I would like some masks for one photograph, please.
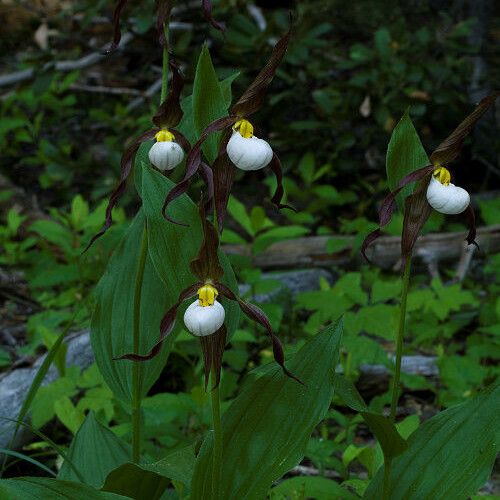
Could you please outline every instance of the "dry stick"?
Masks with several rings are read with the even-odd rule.
[[[100,51],[94,52],[76,60],[70,60],[47,63],[39,70],[32,68],[4,75],[0,75],[0,87],[12,85],[34,78],[39,71],[44,71],[51,69],[62,72],[68,72],[83,69],[103,61],[107,57],[103,52],[109,44],[105,45],[107,46],[101,48]],[[121,37],[120,47],[123,47],[127,44],[134,38],[132,34],[128,32]]]

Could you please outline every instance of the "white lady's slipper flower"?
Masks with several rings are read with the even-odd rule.
[[[152,164],[161,171],[171,170],[181,163],[184,157],[184,152],[182,148],[178,143],[174,142],[175,136],[167,130],[160,130],[155,136],[156,142],[149,151],[149,159]]]
[[[225,317],[225,311],[222,305],[216,299],[218,292],[212,285],[206,284],[198,290],[198,300],[189,305],[184,315],[184,323],[189,332],[196,336],[202,337],[212,335],[223,325]]]
[[[269,164],[273,156],[273,152],[271,147],[265,140],[257,138],[253,134],[253,126],[246,120],[239,120],[233,127],[233,132],[226,149],[229,157],[235,166],[246,171],[252,171],[261,169]]]
[[[450,183],[451,177],[450,173],[445,167],[440,167],[435,170],[428,186],[426,195],[428,201],[432,208],[441,213],[446,214],[458,214],[464,212],[470,203],[470,197],[468,192],[462,188]]]

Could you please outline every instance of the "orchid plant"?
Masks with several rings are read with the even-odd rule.
[[[354,386],[337,369],[343,326],[341,318],[311,338],[285,363],[284,349],[266,314],[256,305],[240,298],[232,269],[220,245],[229,197],[233,186],[235,170],[252,171],[269,167],[277,179],[272,201],[278,209],[292,208],[282,202],[284,195],[282,164],[269,142],[256,135],[252,116],[264,105],[265,94],[285,56],[291,37],[291,29],[278,40],[268,61],[244,93],[228,110],[227,116],[210,117],[192,145],[181,131],[183,76],[168,47],[168,25],[173,6],[166,0],[157,1],[157,37],[163,52],[162,89],[159,108],[152,120],[154,126],[135,139],[122,155],[120,180],[110,197],[102,228],[90,241],[87,249],[113,225],[112,211],[124,193],[131,173],[137,173],[136,185],[142,204],[111,260],[97,290],[91,338],[99,372],[128,416],[131,446],[89,414],[75,436],[69,450],[59,450],[64,461],[58,479],[28,478],[0,481],[0,498],[164,499],[163,495],[200,500],[275,498],[275,483],[302,461],[312,430],[328,415],[334,392],[348,407],[360,414],[379,442],[385,464],[361,486],[346,479],[342,485],[321,476],[321,488],[300,490],[303,497],[351,499],[360,498],[376,499],[465,498],[477,490],[495,459],[494,432],[499,386],[493,386],[473,400],[434,416],[408,438],[403,436],[396,424],[406,312],[413,246],[433,209],[445,214],[464,214],[469,224],[468,244],[475,243],[474,213],[467,190],[453,185],[448,167],[457,158],[464,141],[480,117],[494,104],[498,94],[487,97],[428,158],[407,115],[393,133],[393,147],[401,151],[387,172],[392,190],[381,205],[379,227],[367,236],[361,249],[365,258],[399,203],[405,209],[401,247],[403,282],[389,417],[365,403]],[[201,342],[205,392],[211,392],[211,428],[202,439],[153,463],[143,447],[144,397],[162,373],[183,315],[183,328]],[[220,386],[223,381],[223,355],[238,323],[240,312],[268,333],[275,362],[252,371],[240,393],[222,415]],[[127,0],[119,0],[115,8],[112,52],[120,42],[120,20]],[[197,173],[204,181],[204,193],[195,204],[186,194]],[[204,152],[203,144],[219,132],[218,153],[212,162]],[[203,13],[212,26],[222,31],[223,25],[213,18],[210,0],[202,0]],[[185,165],[184,177],[176,184],[169,178],[170,172]],[[60,344],[46,357],[53,358]],[[172,79],[168,93],[168,73]]]

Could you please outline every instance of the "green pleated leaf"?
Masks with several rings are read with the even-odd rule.
[[[173,219],[190,225],[186,227],[166,221],[161,214],[161,210],[165,197],[174,184],[167,178],[143,163],[143,175],[144,209],[147,219],[150,256],[158,274],[165,282],[169,297],[169,306],[175,303],[180,291],[199,280],[189,270],[189,262],[198,254],[203,238],[203,232],[197,207],[186,194],[173,201],[169,207],[169,213]],[[222,299],[226,314],[225,322],[230,336],[239,323],[239,308],[235,302]],[[220,251],[220,261],[224,269],[224,277],[222,281],[237,293],[237,283],[232,269],[225,255]],[[178,318],[182,318],[183,313],[188,304],[179,310]],[[181,325],[183,321],[178,321],[177,326]],[[162,312],[166,311],[165,307]]]
[[[158,500],[162,495],[166,489],[169,483],[168,479],[157,473],[144,469],[140,466],[132,463],[126,463],[111,471],[106,478],[102,491],[116,493],[128,497],[136,499]]]
[[[99,488],[103,485],[109,472],[130,459],[130,446],[119,438],[111,431],[99,423],[91,411],[71,442],[67,456],[78,470],[86,484]],[[59,480],[79,481],[78,477],[68,463],[64,462],[58,475]]]
[[[117,494],[98,491],[91,487],[83,484],[46,478],[24,477],[17,479],[0,480],[0,499],[7,500],[122,500],[128,498]]]
[[[405,451],[408,447],[407,443],[401,436],[392,422],[387,417],[369,410],[369,409],[354,385],[342,375],[336,374],[334,384],[335,392],[344,402],[350,408],[360,413],[368,426],[376,437],[386,457],[394,457],[399,455]]]
[[[413,500],[430,499],[434,500],[465,499],[478,490],[488,479],[497,454],[495,437],[500,411],[500,384],[489,388],[475,398],[465,403],[448,409],[431,418],[417,429],[408,440],[409,449],[393,461],[390,477],[390,500]],[[378,499],[382,497],[383,470],[380,470],[366,491],[365,498]]]
[[[109,262],[105,273],[99,282],[95,292],[96,305],[91,324],[91,341],[97,364],[104,379],[117,398],[130,405],[132,391],[132,361],[112,359],[133,351],[133,309],[137,271],[142,237],[145,225],[145,218],[141,209],[134,219],[124,238],[116,249]],[[140,333],[139,353],[143,353],[148,351],[158,338],[160,321],[168,304],[176,300],[176,290],[167,290],[164,283],[157,274],[149,256],[147,255],[141,296]],[[143,397],[158,377],[166,361],[172,341],[167,341],[158,356],[151,360],[138,364],[140,373],[141,393]]]
[[[270,500],[304,499],[309,498],[325,500],[354,500],[359,498],[351,493],[334,481],[323,477],[294,477],[284,481],[270,491]]]
[[[386,160],[386,169],[389,187],[391,191],[397,188],[400,180],[408,174],[431,163],[427,155],[409,115],[409,110],[407,110],[394,129],[388,146]],[[414,186],[414,182],[405,187],[396,198],[399,208],[402,209],[404,200],[407,196],[413,192]]]
[[[333,394],[333,379],[343,327],[340,322],[329,327],[305,344],[295,356],[287,362],[288,368],[306,384],[304,386],[285,376],[278,365],[268,365],[254,372],[255,379],[251,378],[223,416],[222,422],[224,447],[222,469],[222,480],[220,484],[220,498],[255,499],[264,498],[272,483],[300,462],[304,455],[307,443],[313,430],[328,410]],[[211,472],[212,466],[212,434],[205,439],[196,463],[192,486],[192,500],[212,498]]]
[[[227,102],[213,66],[208,47],[204,45],[200,54],[197,65],[193,87],[192,103],[193,115],[193,124],[198,135],[212,122],[216,119],[227,115]],[[203,144],[202,149],[210,164],[212,164],[217,156],[218,150],[218,144],[221,133],[214,133]]]
[[[179,482],[183,484],[188,492],[189,491],[196,459],[194,444],[168,454],[166,457],[159,461],[151,464],[143,464],[142,467],[150,471],[155,472],[173,481]]]

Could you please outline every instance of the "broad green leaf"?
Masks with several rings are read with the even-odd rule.
[[[118,399],[129,405],[132,395],[132,362],[127,360],[116,360],[112,359],[133,351],[133,307],[141,241],[145,225],[145,217],[141,209],[134,219],[124,238],[110,259],[106,271],[95,290],[96,305],[91,324],[91,341],[97,364],[106,383]],[[140,332],[139,353],[146,353],[158,339],[160,322],[169,303],[173,303],[179,290],[167,289],[157,274],[148,254],[146,261],[141,294]],[[167,340],[160,354],[151,360],[139,364],[142,397],[144,396],[160,374],[170,350],[171,340]],[[176,268],[168,262],[170,269]]]
[[[226,101],[213,65],[208,48],[205,44],[200,54],[197,65],[193,87],[193,98],[192,102],[193,112],[193,123],[198,135],[214,120],[223,116],[227,115],[227,108]],[[203,151],[211,165],[217,156],[220,133],[213,133],[205,142],[203,146]]]
[[[60,398],[54,402],[54,410],[56,415],[61,422],[74,434],[75,434],[82,424],[85,418],[84,414],[81,410],[76,408],[68,396]]]
[[[407,110],[394,129],[388,147],[386,161],[386,169],[389,187],[391,191],[397,188],[400,180],[408,174],[413,171],[430,164],[430,161],[423,147],[417,132],[414,127],[409,114],[409,110]],[[405,187],[396,198],[399,208],[402,209],[404,200],[407,196],[413,192],[414,182]]]
[[[465,499],[478,490],[488,479],[497,454],[495,437],[500,409],[500,385],[490,387],[477,397],[465,403],[448,409],[433,417],[419,427],[408,439],[408,449],[393,461],[390,477],[390,500],[417,500],[430,498],[434,500]],[[366,491],[365,498],[378,500],[382,494],[383,470],[380,470]]]
[[[142,467],[150,471],[155,472],[173,481],[181,482],[189,491],[190,487],[196,458],[194,445],[191,445],[168,454],[166,457],[155,463],[142,465]]]
[[[359,412],[376,437],[386,457],[394,457],[399,455],[407,449],[407,443],[401,436],[394,425],[388,418],[369,409],[353,384],[342,375],[336,374],[334,385],[336,394],[340,397],[347,406]]]
[[[149,254],[157,272],[165,284],[162,293],[168,300],[169,305],[175,303],[181,290],[196,282],[197,278],[190,273],[189,263],[198,253],[202,240],[202,230],[198,209],[188,196],[184,195],[173,201],[168,208],[170,216],[175,220],[189,225],[189,227],[182,226],[165,220],[162,215],[161,210],[165,198],[168,192],[173,186],[172,182],[155,170],[143,164],[143,192],[148,194],[144,198],[144,210],[147,218],[149,249]],[[230,336],[236,328],[239,320],[239,308],[235,302],[222,299],[226,314],[225,322]],[[238,291],[237,284],[231,267],[225,255],[220,252],[220,259],[225,272],[224,283],[234,291]],[[178,318],[182,318],[184,308],[179,310]],[[182,321],[177,321],[178,328],[182,325]]]
[[[45,240],[58,246],[66,252],[64,253],[71,254],[75,252],[72,246],[73,238],[71,231],[67,228],[56,222],[51,220],[39,220],[34,222],[30,225],[29,230],[37,233]]]
[[[293,477],[284,481],[270,491],[270,496],[271,500],[287,500],[311,498],[325,500],[351,500],[359,498],[351,493],[334,481],[323,477]]]
[[[342,323],[338,322],[308,341],[293,358],[287,361],[288,368],[303,381],[304,386],[285,376],[276,364],[266,365],[254,373],[222,418],[224,448],[220,489],[220,498],[255,499],[265,497],[272,483],[300,462],[304,455],[307,443],[314,428],[322,419],[328,410],[333,394],[333,379],[342,332]],[[192,500],[211,499],[212,439],[211,433],[205,440],[197,460],[192,485]]]
[[[86,484],[99,488],[104,484],[107,475],[114,469],[130,459],[130,447],[108,429],[103,426],[95,419],[94,414],[90,412],[71,443],[67,456],[77,468]],[[65,480],[80,481],[73,469],[64,462],[57,478]]]
[[[24,478],[0,480],[0,498],[7,500],[118,500],[128,498],[117,494],[101,492],[84,484],[47,478],[29,477],[22,477]]]
[[[115,493],[128,497],[138,499],[156,500],[160,498],[169,484],[169,480],[158,473],[152,472],[132,463],[126,463],[111,471],[107,476],[104,485],[101,490],[103,491]]]

